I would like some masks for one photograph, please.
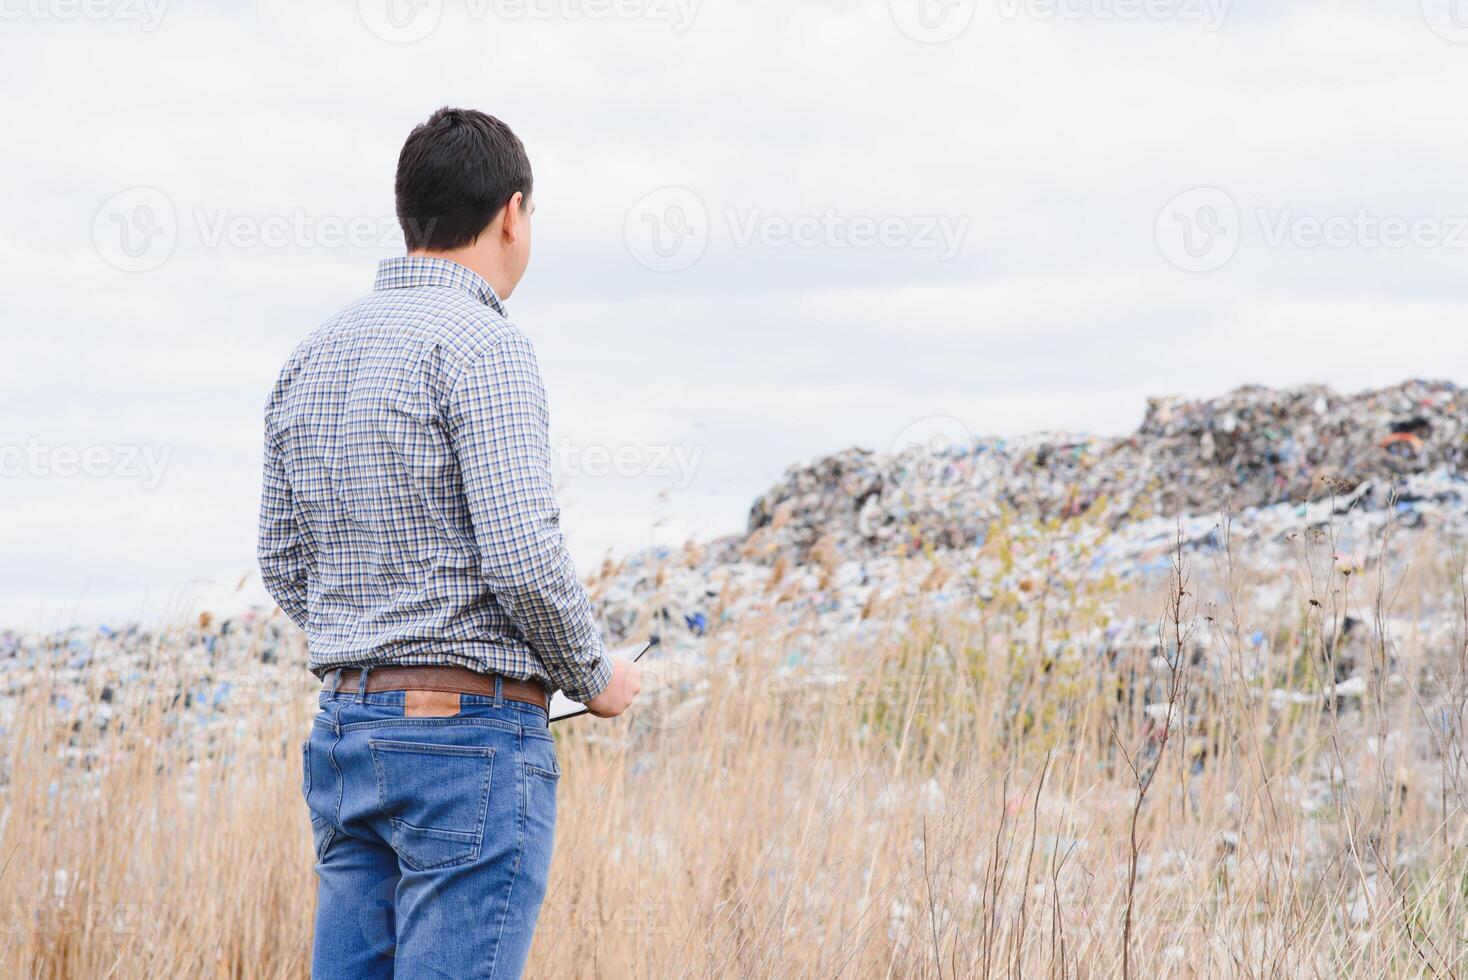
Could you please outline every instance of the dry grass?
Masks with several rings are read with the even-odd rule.
[[[1468,671],[1464,624],[1454,623],[1450,640],[1390,635],[1390,610],[1443,604],[1464,593],[1461,566],[1421,555],[1409,574],[1387,565],[1345,576],[1326,542],[1306,542],[1284,578],[1289,593],[1272,609],[1254,609],[1261,573],[1247,570],[1233,545],[1214,563],[1134,593],[1078,573],[1036,591],[1034,582],[969,609],[929,608],[921,594],[878,611],[887,628],[863,648],[842,650],[839,675],[782,670],[790,652],[821,646],[814,622],[792,626],[778,613],[725,626],[709,639],[713,668],[692,683],[704,710],[680,711],[655,693],[634,719],[574,722],[559,734],[563,777],[555,873],[529,975],[536,977],[1133,977],[1462,976],[1468,964],[1468,879],[1463,742]],[[35,684],[5,745],[0,974],[45,977],[305,976],[314,890],[298,767],[312,687],[303,672],[288,672],[211,733],[173,731],[156,703],[124,732],[78,732]],[[1136,607],[1159,617],[1148,646],[1099,652],[1096,639],[1116,609]],[[1332,696],[1345,657],[1368,683],[1362,696]],[[1348,652],[1337,625],[1348,614],[1375,626]],[[1313,694],[1309,703],[1270,703],[1276,687]],[[1256,629],[1275,639],[1261,655],[1244,639]],[[931,577],[933,557],[914,562],[914,580]]]

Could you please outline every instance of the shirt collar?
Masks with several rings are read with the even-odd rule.
[[[420,287],[444,287],[457,289],[469,294],[501,315],[505,315],[504,307],[491,285],[481,276],[464,266],[450,260],[417,256],[405,256],[382,260],[379,264],[374,289],[379,290]]]

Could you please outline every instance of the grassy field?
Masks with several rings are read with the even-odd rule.
[[[928,603],[922,584],[972,572],[956,554],[913,558],[909,588],[867,608],[870,642],[837,651],[828,664],[790,669],[788,651],[821,644],[820,621],[792,625],[782,613],[782,573],[773,570],[763,614],[720,625],[707,640],[708,668],[661,672],[632,718],[575,722],[560,731],[561,813],[552,885],[529,972],[530,977],[1459,977],[1468,972],[1468,780],[1463,737],[1468,718],[1468,613],[1462,565],[1430,534],[1405,546],[1411,564],[1337,558],[1328,536],[1304,536],[1287,568],[1250,562],[1246,546],[1231,543],[1205,560],[1178,556],[1171,576],[1135,586],[1080,570],[1054,569],[1044,580],[996,581],[989,601],[964,608]],[[0,973],[8,977],[305,977],[315,888],[298,762],[315,686],[297,664],[271,671],[216,724],[191,730],[170,723],[171,661],[166,643],[155,654],[161,681],[126,706],[129,725],[100,734],[55,704],[42,677],[26,686],[4,747]],[[1141,616],[1144,642],[1106,644],[1107,628]],[[1037,554],[1049,546],[1044,534],[990,544]]]

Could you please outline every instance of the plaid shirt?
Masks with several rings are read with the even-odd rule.
[[[601,691],[612,676],[600,633],[563,541],[553,489],[546,400],[532,344],[510,321],[489,283],[466,268],[446,260],[408,257],[382,261],[373,292],[349,306],[306,339],[286,362],[266,407],[263,487],[258,552],[263,581],[283,610],[308,634],[311,670],[319,675],[342,665],[453,664],[521,679],[537,679],[583,702]]]

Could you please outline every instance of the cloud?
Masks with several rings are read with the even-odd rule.
[[[1215,394],[1241,383],[1379,385],[1421,374],[1468,380],[1460,290],[1468,248],[1313,247],[1267,241],[1267,222],[1391,216],[1447,222],[1468,212],[1459,176],[1468,136],[1457,121],[1468,61],[1409,4],[1232,1],[1218,29],[1180,17],[1116,18],[1117,0],[974,3],[972,21],[947,43],[922,44],[888,0],[699,2],[681,31],[653,0],[598,19],[570,0],[443,0],[433,31],[414,44],[374,35],[371,3],[165,5],[155,30],[118,16],[63,21],[41,0],[7,27],[0,81],[43,94],[0,107],[11,141],[0,161],[6,357],[0,364],[12,437],[80,447],[138,443],[172,448],[167,477],[150,493],[121,481],[8,483],[5,538],[15,577],[0,623],[158,613],[199,579],[230,584],[251,564],[261,401],[290,346],[337,307],[370,287],[375,259],[395,252],[390,177],[406,131],[439,104],[477,105],[505,117],[527,141],[537,172],[536,262],[510,309],[542,350],[556,437],[577,446],[696,448],[702,454],[691,483],[663,474],[567,476],[565,525],[578,559],[740,526],[749,501],[795,459],[855,444],[882,449],[917,419],[951,415],[977,433],[1011,434],[1037,428],[1123,432],[1137,423],[1147,393]],[[1240,214],[1233,260],[1201,275],[1171,265],[1155,236],[1160,212],[1180,191],[1220,188]],[[666,274],[642,265],[624,238],[629,208],[661,187],[689,188],[707,215],[707,248],[687,270]],[[140,187],[164,196],[176,241],[156,267],[130,273],[95,238],[108,201]],[[921,247],[918,218],[963,227],[951,250]],[[897,228],[888,243],[852,244],[853,227]],[[383,235],[342,243],[330,229],[385,224]]]

